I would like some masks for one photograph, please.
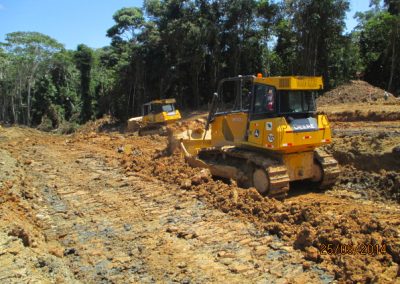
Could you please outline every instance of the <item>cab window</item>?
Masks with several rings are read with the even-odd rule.
[[[174,109],[174,105],[172,104],[166,104],[162,105],[162,111],[164,112],[169,112],[167,113],[172,112],[176,109]]]
[[[254,105],[253,112],[254,114],[275,113],[276,109],[276,93],[275,88],[271,87],[272,86],[260,85],[255,85],[254,93],[255,95]]]

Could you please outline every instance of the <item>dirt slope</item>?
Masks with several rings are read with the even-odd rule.
[[[400,119],[400,99],[393,96],[393,95],[371,85],[363,81],[351,81],[347,84],[344,84],[320,96],[317,100],[318,111],[327,114],[329,117],[330,121],[350,122],[361,121],[392,121],[397,124]]]
[[[358,80],[353,80],[348,83],[340,86],[332,90],[325,93],[317,99],[317,104],[320,106],[327,105],[331,105],[354,103],[383,102],[393,103],[398,100],[391,94],[379,88],[375,87],[364,81]],[[385,99],[385,95],[388,97]]]
[[[53,136],[28,129],[6,128],[0,132],[0,213],[1,233],[0,254],[0,281],[5,282],[81,282],[85,283],[168,282],[191,283],[219,282],[240,283],[331,283],[335,279],[341,282],[370,282],[391,283],[400,277],[400,206],[390,201],[379,202],[372,198],[358,196],[356,191],[340,185],[325,193],[312,192],[306,184],[297,185],[288,199],[283,202],[262,198],[253,190],[245,190],[213,180],[207,172],[189,168],[179,153],[169,156],[166,152],[166,138],[157,136],[143,137],[115,132],[95,132],[101,125],[95,124],[71,136]],[[321,249],[330,244],[336,247],[350,243],[372,245],[385,249],[365,255],[360,251],[342,255]],[[345,130],[339,124],[336,129]]]

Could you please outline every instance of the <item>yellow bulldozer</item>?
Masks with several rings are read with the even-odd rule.
[[[239,186],[246,188],[254,186],[261,195],[282,199],[288,194],[290,181],[309,180],[322,188],[333,185],[340,172],[337,161],[330,155],[318,148],[331,142],[331,129],[326,115],[316,115],[315,93],[323,89],[322,77],[302,77],[298,76],[276,77],[263,77],[259,74],[255,76],[241,76],[223,79],[219,83],[217,93],[214,94],[206,124],[204,129],[189,129],[183,132],[170,134],[170,146],[172,150],[178,147],[182,149],[186,160],[191,166],[196,167],[208,168],[213,176],[235,180]]]
[[[129,119],[127,127],[128,131],[134,131],[138,129],[138,134],[141,136],[154,134],[165,135],[167,134],[167,130],[166,126],[171,123],[181,119],[181,115],[179,111],[175,107],[176,99],[162,99],[160,100],[154,100],[147,103],[142,106],[142,116]]]

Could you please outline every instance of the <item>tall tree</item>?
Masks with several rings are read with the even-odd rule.
[[[80,73],[80,92],[82,101],[81,120],[83,123],[91,119],[93,114],[92,104],[91,81],[91,73],[93,61],[93,57],[92,50],[84,44],[80,44],[77,48],[75,55],[76,65]]]
[[[309,0],[305,1],[295,0],[290,0],[282,2],[281,19],[281,24],[278,25],[278,43],[276,47],[277,54],[289,60],[291,67],[292,74],[317,75],[323,75],[326,84],[329,89],[329,77],[330,59],[332,54],[338,47],[337,42],[341,42],[345,24],[345,17],[349,7],[349,0]]]
[[[31,124],[31,115],[32,89],[40,73],[40,67],[51,58],[53,54],[63,49],[63,46],[55,40],[48,36],[37,32],[14,32],[6,35],[6,41],[3,45],[11,55],[17,67],[16,79],[19,80],[18,84],[19,88],[15,88],[18,92],[17,96],[20,97],[20,107],[25,106],[26,112],[25,123],[29,125]],[[21,96],[25,90],[26,92],[26,97],[25,104],[22,104],[23,101]],[[15,120],[15,111],[13,111]]]
[[[359,44],[362,58],[366,67],[365,72],[365,77],[368,82],[393,92],[399,91],[400,87],[400,74],[400,62],[399,58],[400,50],[400,15],[396,12],[398,1],[385,1],[385,6],[380,9],[373,9],[364,13],[358,13],[357,16],[359,20],[358,30],[360,34]]]

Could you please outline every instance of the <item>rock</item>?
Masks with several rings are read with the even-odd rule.
[[[264,256],[266,255],[268,250],[267,247],[263,246],[258,246],[254,248],[255,252],[255,255],[260,256]]]
[[[316,262],[317,262],[319,256],[319,252],[317,248],[313,247],[307,247],[305,250],[305,258],[306,260],[310,260]]]
[[[244,239],[240,241],[239,240],[239,244],[244,245],[248,244],[252,242],[252,239],[248,238]]]
[[[177,267],[181,269],[188,267],[186,266],[188,265],[184,262],[181,262],[177,264]]]
[[[31,247],[33,242],[32,239],[29,235],[23,228],[18,227],[13,229],[7,234],[10,236],[14,236],[20,239],[25,247]]]
[[[310,246],[311,246],[313,241],[315,240],[315,234],[314,230],[310,227],[304,227],[297,235],[297,237],[294,243],[294,247],[297,249],[305,250],[303,249]]]
[[[238,202],[238,191],[234,188],[232,191],[231,195],[232,201],[233,204],[237,204]]]
[[[49,253],[59,258],[62,258],[64,256],[64,252],[63,248],[59,247],[52,247],[50,248],[49,249]]]
[[[217,256],[221,258],[234,258],[237,256],[233,253],[232,253],[224,251],[221,251],[217,253]]]
[[[192,184],[191,180],[189,179],[184,179],[181,183],[181,188],[184,189],[190,189]]]
[[[119,153],[123,153],[124,151],[124,147],[121,146],[117,148],[117,152]]]
[[[308,261],[304,261],[303,264],[303,270],[309,270],[311,267],[311,263]]]
[[[63,254],[64,256],[73,255],[79,255],[76,249],[74,248],[67,248],[69,249],[65,249]]]

